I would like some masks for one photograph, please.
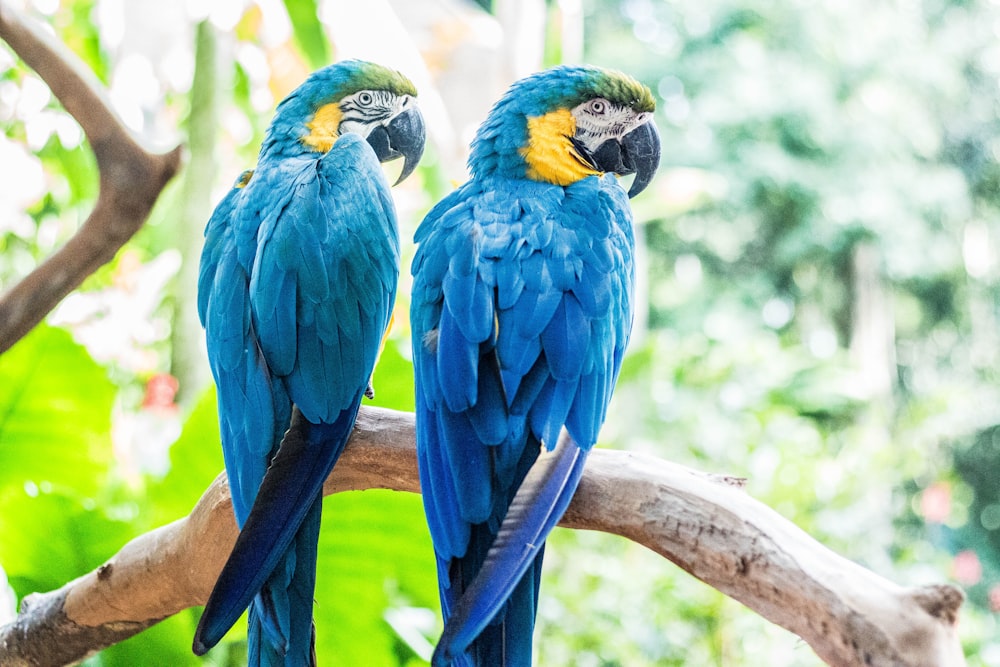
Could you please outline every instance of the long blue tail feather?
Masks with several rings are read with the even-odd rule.
[[[314,629],[311,612],[315,587],[317,543],[321,520],[322,498],[317,497],[295,536],[293,543],[250,605],[248,632],[248,665],[263,667],[313,666],[317,663],[314,648]]]
[[[531,664],[534,626],[538,599],[537,594],[541,577],[544,549],[544,544],[529,564],[525,573],[515,587],[506,603],[498,606],[498,612],[482,630],[460,658],[453,658],[450,664],[455,667],[467,664],[471,667],[523,667]]]
[[[314,667],[318,664],[315,649],[315,626],[311,625],[305,657],[300,656],[296,658],[294,662],[289,658],[290,653],[282,653],[266,639],[262,636],[264,632],[262,624],[262,613],[256,608],[257,602],[256,600],[250,604],[248,631],[248,666],[259,667],[287,667],[291,665],[301,665],[309,667]]]
[[[251,621],[268,639],[278,637],[280,647],[290,650],[289,640],[301,635],[296,630],[305,626],[302,619],[281,618],[277,611],[287,608],[303,608],[288,603],[287,595],[305,596],[308,600],[307,613],[311,616],[315,569],[316,549],[323,484],[343,450],[354,424],[361,397],[360,391],[357,399],[330,424],[311,424],[297,413],[295,420],[304,423],[305,429],[291,429],[287,434],[265,475],[247,520],[209,598],[195,634],[193,651],[201,656],[219,641],[254,600],[255,612],[261,615]]]
[[[452,573],[452,599],[447,606],[451,612],[432,659],[433,666],[461,665],[462,654],[496,650],[503,651],[475,657],[472,664],[479,666],[507,665],[514,666],[530,664],[531,639],[545,539],[565,512],[582,476],[587,452],[579,448],[565,430],[553,451],[542,453],[524,478],[480,566],[465,562],[460,564],[476,573],[474,579],[463,587],[464,593],[455,601],[460,573]],[[491,624],[506,603],[508,607],[501,622]],[[476,545],[470,543],[470,553],[477,553]],[[524,576],[533,567],[533,577]]]

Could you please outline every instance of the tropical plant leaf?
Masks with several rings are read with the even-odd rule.
[[[0,561],[11,585],[20,598],[29,593],[51,591],[93,569],[118,551],[121,546],[136,534],[127,522],[110,518],[103,509],[91,502],[57,491],[47,491],[30,485],[25,489],[8,488],[0,498]]]
[[[164,620],[130,639],[101,651],[99,655],[93,657],[82,663],[83,667],[133,667],[137,665],[169,665],[173,667],[182,667],[209,664],[221,667],[228,665],[237,665],[241,662],[225,660],[226,650],[221,647],[208,656],[201,658],[195,656],[191,650],[191,642],[199,616],[197,610],[189,610]],[[244,656],[241,664],[247,664]]]
[[[110,437],[112,407],[116,390],[108,378],[105,369],[92,360],[84,349],[75,343],[67,331],[41,325],[0,358],[0,489],[11,486],[21,487],[27,482],[70,488],[79,494],[93,497],[104,481],[113,456]]]
[[[400,604],[433,609],[437,615],[438,604],[433,553],[419,495],[373,490],[337,494],[326,499],[320,540],[315,613],[317,626],[317,653],[323,661],[346,665],[405,665],[415,658],[413,651],[385,620],[386,610]]]
[[[411,411],[415,410],[415,403],[412,362],[402,354],[400,346],[409,346],[409,339],[397,340],[390,338],[385,345],[373,374],[372,383],[375,393],[375,398],[366,404],[398,410]]]
[[[321,23],[317,16],[317,3],[313,0],[285,0],[285,6],[292,24],[295,39],[308,61],[312,69],[317,69],[329,64],[329,45]]]

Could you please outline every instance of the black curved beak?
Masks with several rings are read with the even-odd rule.
[[[394,186],[406,179],[413,171],[419,162],[423,152],[425,143],[425,124],[418,108],[412,107],[399,114],[386,125],[375,127],[369,134],[367,140],[380,162],[386,162],[400,157],[404,157],[404,166]]]
[[[648,121],[639,126],[619,140],[609,139],[599,146],[597,150],[587,156],[589,160],[598,171],[611,172],[621,175],[636,174],[627,196],[632,198],[646,188],[654,176],[659,164],[660,156],[660,142],[658,132],[652,121]]]
[[[655,125],[651,120],[644,123],[621,139],[625,166],[631,173],[636,173],[628,194],[631,199],[646,188],[653,178],[659,166],[661,152],[659,135]]]

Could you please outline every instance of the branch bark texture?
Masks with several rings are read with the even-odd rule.
[[[180,166],[180,148],[163,155],[152,155],[139,145],[113,112],[93,74],[63,45],[59,43],[38,24],[18,15],[7,3],[0,1],[0,36],[28,66],[42,78],[67,111],[79,122],[95,155],[99,169],[100,189],[94,210],[72,238],[32,272],[0,297],[0,353],[8,349],[27,333],[71,291],[99,267],[112,259],[117,251],[144,223],[160,193]]]
[[[596,449],[588,460],[583,480],[561,525],[621,535],[652,549],[688,572],[801,637],[827,663],[836,667],[957,667],[965,664],[955,626],[964,595],[953,586],[900,587],[826,549],[777,513],[745,494],[733,478],[703,474],[650,456]],[[237,536],[225,475],[221,474],[206,491],[189,516],[132,540],[104,565],[55,591],[26,597],[19,618],[0,629],[0,664],[19,667],[69,664],[182,610],[205,602]],[[363,407],[352,438],[324,489],[325,493],[376,488],[419,492],[412,414]]]

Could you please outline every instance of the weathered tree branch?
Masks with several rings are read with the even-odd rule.
[[[99,169],[100,189],[95,208],[75,235],[36,269],[0,297],[0,354],[27,333],[71,291],[99,267],[112,259],[117,251],[144,223],[161,191],[180,166],[180,148],[161,155],[150,154],[137,143],[110,108],[94,75],[71,53],[36,24],[21,17],[0,0],[0,35],[26,64],[34,69],[66,109],[80,124],[94,152]]]
[[[596,449],[589,458],[583,480],[562,523],[565,527],[597,530],[624,536],[659,553],[688,572],[804,639],[824,661],[834,666],[955,667],[964,664],[955,624],[964,595],[951,585],[903,588],[829,551],[784,518],[746,494],[729,478],[703,474],[649,456]],[[25,598],[19,618],[0,629],[0,664],[15,666],[63,665],[122,640],[179,611],[204,603],[237,535],[224,473],[213,482],[189,516],[134,539],[104,565],[58,590]],[[411,414],[363,407],[351,441],[325,487],[325,493],[375,488],[419,492]]]

